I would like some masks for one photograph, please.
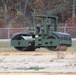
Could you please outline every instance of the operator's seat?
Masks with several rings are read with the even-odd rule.
[[[37,24],[36,29],[38,34],[40,32],[41,26],[40,24]]]

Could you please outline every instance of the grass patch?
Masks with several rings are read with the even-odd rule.
[[[14,69],[21,70],[27,70],[27,68],[16,68]]]
[[[32,70],[36,70],[45,69],[42,67],[37,67],[39,66],[35,67],[31,67],[27,69],[31,70],[34,69]]]
[[[72,48],[73,46],[76,50],[76,41],[72,41]]]
[[[36,70],[45,69],[42,67],[40,67],[36,66],[38,67],[34,67],[26,68],[16,68],[14,69],[21,70]]]
[[[0,42],[0,48],[5,48],[3,47],[8,48],[6,47],[10,46],[10,43],[8,42]]]
[[[0,50],[4,50],[13,49],[15,48],[12,46],[11,47],[10,41],[0,41]]]
[[[43,54],[35,54],[32,56],[38,56]]]

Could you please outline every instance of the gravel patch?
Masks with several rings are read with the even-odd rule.
[[[1,54],[0,52],[0,72],[65,72],[63,73],[68,72],[76,72],[76,57],[75,53],[67,54],[68,55],[64,54],[63,53],[63,57],[61,52],[59,55],[55,54],[36,54],[38,53],[34,54],[23,54],[25,53],[21,54],[18,54],[14,53],[16,54],[12,53],[8,54],[9,53]]]

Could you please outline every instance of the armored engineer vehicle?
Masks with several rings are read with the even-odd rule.
[[[34,24],[34,32],[30,31],[32,32],[28,31],[30,32],[22,32],[16,33],[12,36],[11,41],[11,45],[15,48],[20,51],[35,51],[36,48],[42,48],[40,47],[47,48],[49,50],[59,51],[59,50],[63,51],[67,50],[67,48],[71,46],[72,43],[70,34],[66,33],[60,32],[57,31],[58,21],[58,17],[54,16],[40,15],[33,15],[35,21],[36,19],[36,22]],[[41,25],[38,24],[38,26],[36,23],[37,22],[41,23]],[[52,26],[52,31],[51,29]]]

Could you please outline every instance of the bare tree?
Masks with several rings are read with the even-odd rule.
[[[5,13],[4,14],[5,20],[5,24],[6,26],[6,21],[8,16],[7,15],[7,8],[8,0],[2,0],[4,8]]]
[[[27,6],[29,2],[29,0],[26,0],[25,3],[24,14],[25,17],[26,13]]]
[[[72,18],[76,17],[75,16],[75,11],[76,7],[75,9],[76,0],[73,0],[72,11]]]

